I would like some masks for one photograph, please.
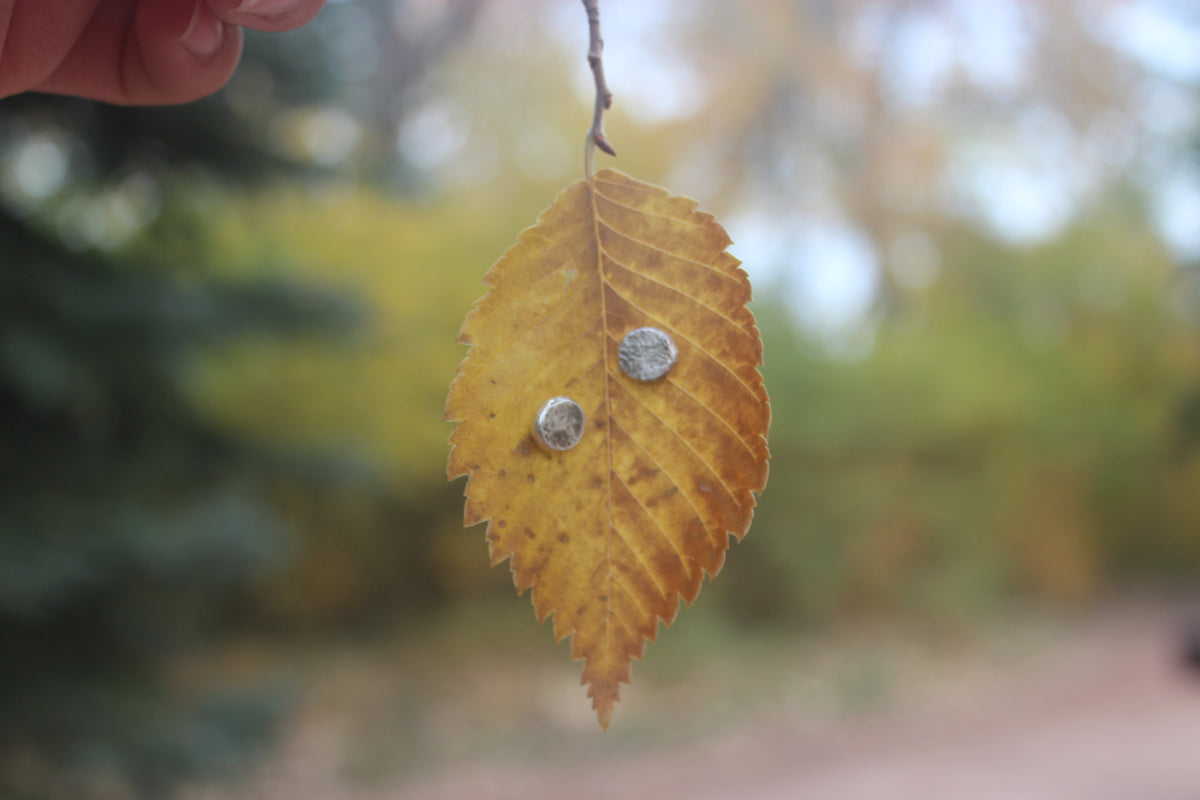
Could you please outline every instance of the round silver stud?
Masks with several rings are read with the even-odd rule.
[[[567,396],[557,396],[546,401],[536,414],[533,428],[535,437],[541,445],[550,450],[561,451],[569,450],[578,444],[584,432],[586,420],[584,412],[580,405]]]
[[[625,335],[618,349],[618,362],[621,369],[628,377],[645,382],[656,380],[665,376],[675,364],[678,356],[678,349],[671,336],[661,329],[650,327],[642,327],[631,331]]]

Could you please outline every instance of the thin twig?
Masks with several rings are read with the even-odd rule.
[[[593,122],[587,136],[585,148],[585,170],[588,180],[592,178],[594,170],[594,148],[597,147],[607,154],[615,156],[616,152],[606,138],[603,125],[605,112],[612,104],[612,95],[607,86],[604,74],[602,58],[603,42],[600,31],[598,0],[582,0],[587,15],[589,27],[589,39],[588,62],[594,77],[596,93]]]

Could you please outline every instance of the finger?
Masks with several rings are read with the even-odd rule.
[[[261,31],[272,32],[290,30],[300,27],[313,19],[324,5],[325,0],[207,0],[208,4],[215,14],[225,21],[241,26]]]
[[[155,105],[187,102],[210,94],[225,84],[236,65],[241,49],[240,29],[218,18],[202,0],[101,0],[58,60],[49,76],[23,88],[84,97],[119,104]]]
[[[68,8],[58,4],[30,3],[19,3],[14,0],[0,0],[0,98],[38,87],[53,76],[81,36],[94,12],[94,7],[102,0],[94,0],[90,3],[79,2]]]

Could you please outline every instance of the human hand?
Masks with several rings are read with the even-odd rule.
[[[72,95],[125,105],[152,105],[182,103],[204,97],[222,87],[233,73],[242,49],[242,27],[265,31],[280,31],[298,28],[313,18],[324,4],[324,0],[0,0],[0,98],[29,90]]]

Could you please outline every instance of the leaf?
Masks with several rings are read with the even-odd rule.
[[[742,538],[767,477],[769,405],[760,374],[761,338],[749,309],[750,284],[738,260],[724,251],[731,241],[722,227],[692,202],[609,169],[569,186],[488,272],[483,282],[490,287],[464,321],[459,342],[472,345],[449,391],[445,419],[458,421],[447,469],[450,480],[467,473],[465,525],[489,521],[486,534],[493,566],[508,557],[518,592],[529,588],[538,620],[553,614],[555,639],[572,636],[572,658],[584,661],[583,678],[602,726],[608,727],[621,684],[630,682],[631,662],[656,635],[660,621],[670,625],[682,599],[694,601],[704,573],[714,576],[723,565],[729,534]],[[642,383],[621,372],[617,348],[628,332],[648,325],[669,333],[678,348],[677,362],[664,378]],[[548,450],[535,439],[531,425],[542,404],[556,396],[569,396],[583,408],[587,423],[580,443],[565,451]]]

